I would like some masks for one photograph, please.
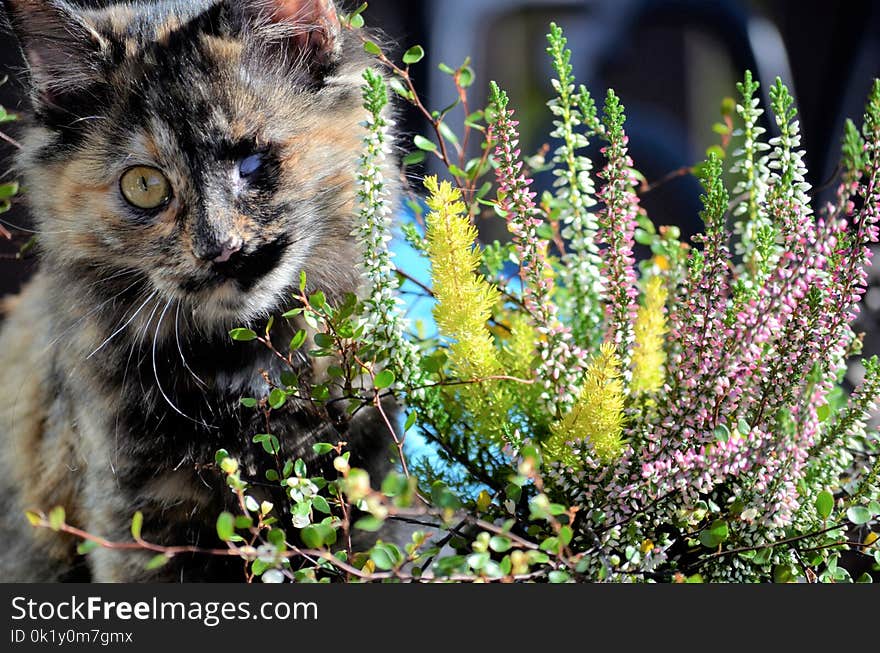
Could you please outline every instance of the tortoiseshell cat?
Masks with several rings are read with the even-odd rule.
[[[161,544],[219,546],[214,523],[219,512],[232,506],[233,497],[212,460],[221,447],[239,459],[245,476],[274,493],[262,475],[271,462],[250,440],[268,428],[260,413],[239,406],[241,396],[262,397],[269,391],[260,371],[278,379],[283,366],[264,347],[232,343],[228,329],[260,322],[291,302],[291,291],[304,270],[310,285],[338,298],[359,288],[358,252],[352,235],[356,196],[355,173],[364,116],[360,90],[367,61],[359,42],[344,33],[332,0],[174,0],[117,4],[87,11],[57,0],[2,0],[6,15],[28,59],[34,114],[17,162],[39,233],[40,269],[21,296],[8,301],[0,344],[0,580],[180,581],[244,579],[241,559],[180,555],[158,571],[144,571],[150,555],[99,549],[77,559],[73,538],[29,526],[22,511],[64,505],[70,523],[114,541],[127,541],[132,513],[144,511],[144,538]],[[349,442],[353,463],[379,473],[389,465],[387,437],[374,413],[327,415],[304,403],[291,402],[273,415],[272,432],[281,438],[283,457],[307,458],[311,474],[322,472],[311,450],[315,441]],[[272,333],[282,350],[296,327],[278,324]],[[302,383],[321,375],[302,354]]]

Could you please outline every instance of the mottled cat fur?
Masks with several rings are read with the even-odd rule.
[[[304,270],[311,289],[323,289],[332,300],[359,289],[358,251],[351,235],[356,207],[355,173],[364,116],[360,90],[367,61],[358,40],[343,32],[331,0],[175,0],[118,4],[88,12],[57,0],[3,0],[4,10],[29,62],[34,115],[24,136],[18,166],[39,234],[40,271],[10,307],[0,340],[0,580],[190,581],[243,579],[243,561],[233,558],[181,555],[157,571],[145,571],[146,554],[99,549],[77,558],[74,538],[29,526],[22,511],[65,506],[68,523],[114,541],[128,541],[131,516],[139,509],[145,515],[143,534],[148,541],[169,545],[222,546],[215,532],[216,515],[235,506],[213,457],[223,447],[240,460],[244,475],[279,508],[287,503],[263,477],[272,460],[250,441],[268,428],[260,412],[240,407],[240,397],[264,397],[270,390],[260,371],[277,380],[284,366],[262,346],[231,342],[229,328],[259,324],[272,313],[290,307],[292,287]],[[315,475],[324,471],[312,452],[314,441],[350,442],[353,463],[379,474],[389,465],[388,434],[370,410],[349,421],[340,403],[335,415],[300,401],[272,414],[271,432],[280,437],[283,458],[304,457]],[[161,168],[174,190],[169,202],[154,212],[135,209],[120,194],[120,176],[135,164]],[[299,324],[277,324],[272,336],[283,351]],[[261,154],[258,172],[243,180],[236,166],[254,153]],[[298,356],[302,383],[322,376],[303,353]]]

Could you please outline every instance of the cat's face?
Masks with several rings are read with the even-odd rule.
[[[178,301],[208,322],[248,321],[276,308],[304,271],[312,286],[343,292],[357,288],[357,261],[351,235],[356,193],[355,176],[363,117],[359,91],[364,63],[353,44],[346,42],[330,0],[276,0],[260,3],[243,0],[189,0],[114,5],[104,10],[82,11],[53,0],[4,0],[32,69],[36,125],[28,132],[22,168],[48,263],[100,279],[135,269],[162,298]]]

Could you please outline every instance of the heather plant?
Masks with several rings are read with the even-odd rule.
[[[315,444],[316,454],[332,457],[336,478],[315,477],[301,460],[283,460],[273,434],[248,434],[278,465],[264,480],[284,487],[291,504],[285,512],[259,499],[225,450],[216,456],[241,509],[216,520],[220,547],[202,549],[144,541],[136,514],[130,543],[103,541],[67,523],[63,510],[28,514],[34,524],[82,537],[82,552],[98,546],[153,550],[155,566],[183,553],[239,556],[250,577],[266,582],[397,581],[443,582],[580,581],[871,581],[880,567],[880,442],[868,419],[880,390],[880,360],[866,360],[864,380],[848,397],[840,387],[845,364],[861,347],[850,326],[859,309],[880,217],[880,80],[871,90],[861,128],[847,122],[834,201],[817,207],[807,182],[796,111],[786,86],[778,79],[770,92],[775,137],[763,128],[758,82],[746,72],[738,103],[725,102],[721,141],[693,171],[703,184],[703,233],[691,243],[680,242],[678,228],[655,227],[638,201],[647,187],[629,154],[624,102],[609,90],[601,107],[577,84],[564,34],[553,24],[547,49],[556,73],[548,109],[554,120],[553,187],[539,197],[531,177],[542,158],[522,155],[514,111],[505,92],[493,82],[486,107],[475,111],[468,97],[475,77],[468,60],[457,68],[441,63],[457,92],[457,103],[438,112],[425,108],[409,73],[425,54],[415,45],[397,63],[363,33],[364,46],[388,74],[366,73],[359,216],[366,294],[331,306],[321,291],[306,295],[306,278],[281,319],[303,319],[312,331],[299,331],[282,360],[306,344],[312,357],[326,359],[329,380],[311,385],[306,398],[320,405],[343,401],[350,413],[372,404],[387,418],[389,450],[399,469],[380,480],[351,465],[344,441]],[[409,189],[414,220],[402,233],[431,269],[431,283],[417,289],[432,298],[436,335],[408,322],[400,291],[414,285],[412,274],[395,266],[389,244],[394,236],[388,188],[399,179],[391,161],[389,93],[412,105],[430,125],[430,135],[417,135],[403,165],[410,169],[431,156],[445,172]],[[282,374],[267,397],[242,397],[242,405],[268,415],[305,391],[297,378]],[[243,347],[269,347],[273,322],[243,326],[230,334]],[[508,242],[478,243],[477,222],[500,217],[509,228]],[[393,399],[405,408],[399,425],[382,410]],[[359,31],[363,7],[346,17],[346,28]],[[584,154],[591,139],[603,143],[598,161]],[[650,258],[637,261],[635,242],[649,246]],[[457,109],[466,116],[458,133],[450,125]],[[405,441],[414,432],[428,443],[416,449]],[[398,532],[403,523],[412,531],[403,542]]]
[[[0,215],[8,212],[12,207],[12,200],[19,192],[19,184],[14,181],[5,181],[0,184]],[[0,106],[0,139],[10,145],[16,148],[20,147],[19,143],[9,135],[2,131],[3,125],[14,122],[19,118],[16,114],[8,112],[5,107]],[[9,240],[13,240],[14,234],[1,223],[0,223],[0,238]],[[7,80],[3,79],[0,83],[1,86]]]

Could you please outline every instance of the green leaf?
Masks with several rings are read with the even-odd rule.
[[[510,539],[502,536],[497,535],[490,538],[489,545],[492,550],[499,553],[504,553],[512,548],[512,543]]]
[[[331,444],[325,443],[317,443],[313,445],[313,449],[314,453],[320,456],[326,455],[334,451],[335,449]]]
[[[354,523],[354,528],[366,532],[377,532],[382,528],[384,521],[372,515],[368,515],[360,519]]]
[[[435,152],[438,150],[438,146],[434,143],[426,138],[420,135],[416,135],[413,140],[416,147],[422,150],[429,152]]]
[[[548,578],[549,582],[554,584],[565,583],[570,580],[570,576],[567,572],[558,570],[554,570],[549,573]]]
[[[420,164],[424,162],[426,158],[425,152],[420,150],[419,151],[415,151],[408,154],[403,158],[403,164],[407,166],[411,166]]]
[[[410,65],[417,63],[423,59],[425,55],[424,49],[419,45],[415,45],[406,51],[406,52],[403,56],[403,60],[405,64]]]
[[[707,548],[715,548],[727,539],[729,535],[729,528],[727,522],[719,519],[715,521],[705,530],[700,533],[700,542]]]
[[[265,571],[271,567],[270,563],[269,563],[259,559],[253,561],[251,568],[252,573],[256,576],[261,576]]]
[[[351,16],[349,20],[349,25],[355,29],[359,29],[363,27],[365,23],[363,16],[359,12]]]
[[[293,337],[288,348],[292,351],[298,350],[305,342],[307,335],[304,330],[299,330]]]
[[[567,546],[572,540],[573,536],[573,531],[571,527],[566,525],[561,527],[559,533],[559,538],[560,542],[563,546]]]
[[[0,184],[0,200],[7,200],[17,195],[20,189],[19,182],[11,182],[10,183]]]
[[[329,505],[327,501],[322,495],[317,495],[312,498],[312,504],[313,508],[319,512],[326,514],[331,514],[331,510]]]
[[[335,346],[335,342],[332,336],[326,333],[316,333],[314,339],[316,346],[322,349],[333,349]]]
[[[725,156],[725,153],[724,149],[717,145],[712,145],[706,149],[706,154],[707,158],[711,157],[712,155],[716,156],[719,160],[723,160]]]
[[[287,400],[287,396],[285,392],[278,388],[274,388],[270,393],[268,400],[271,407],[276,410],[284,406]]]
[[[322,291],[318,290],[309,297],[309,304],[317,310],[321,310],[325,308],[326,304],[326,296]]]
[[[256,407],[258,403],[256,399],[252,398],[241,398],[240,403],[243,407],[247,408],[251,408],[251,409]]]
[[[510,483],[505,488],[505,493],[508,498],[515,503],[520,501],[522,494],[522,489],[518,484]]]
[[[323,545],[323,538],[319,526],[314,524],[305,527],[300,532],[300,536],[306,547],[313,549],[320,549]]]
[[[552,553],[558,553],[560,549],[560,545],[557,537],[549,537],[540,543],[540,548],[545,551]]]
[[[817,417],[820,422],[826,422],[831,413],[831,409],[828,404],[824,404],[819,406],[816,410]]]
[[[135,540],[140,540],[141,538],[142,529],[144,517],[142,511],[137,511],[134,515],[132,519],[131,526],[131,534]]]
[[[65,509],[59,505],[51,510],[48,517],[49,526],[54,531],[59,531],[64,526],[66,517]]]
[[[446,140],[457,145],[459,142],[458,136],[455,133],[445,122],[441,122],[438,127],[441,134]],[[461,176],[463,177],[467,174],[463,171],[459,170],[456,176]]]
[[[267,535],[268,541],[279,550],[283,550],[285,547],[285,534],[283,530],[275,528],[269,531]]]
[[[415,425],[417,418],[417,412],[411,412],[407,417],[403,428],[404,432],[408,431]]]
[[[398,78],[394,77],[388,83],[389,87],[397,94],[402,97],[408,100],[413,100],[412,95],[410,91],[404,86]]]
[[[98,543],[90,540],[86,540],[78,544],[77,549],[77,555],[85,555],[90,552],[98,548]]]
[[[298,376],[289,370],[281,371],[280,380],[283,385],[287,387],[294,388],[298,386],[299,382]]]
[[[230,331],[229,334],[234,341],[244,342],[248,342],[256,340],[258,336],[253,330],[245,328],[238,328]]]
[[[149,560],[145,566],[145,570],[154,570],[160,568],[169,562],[170,558],[164,554],[158,554]]]
[[[789,565],[776,565],[773,569],[773,579],[774,583],[783,584],[793,582],[795,578],[795,575]]]
[[[279,453],[280,449],[280,442],[276,436],[269,434],[259,434],[254,436],[252,441],[257,444],[261,444],[266,452],[273,455]]]
[[[228,542],[232,540],[235,535],[234,528],[234,517],[231,513],[224,511],[217,517],[216,526],[217,534],[222,541]]]
[[[374,387],[378,390],[386,389],[392,385],[395,381],[395,373],[391,370],[385,369],[377,374],[374,380]]]
[[[364,49],[367,53],[375,56],[379,56],[382,52],[380,47],[375,43],[369,40],[364,42]]]
[[[860,506],[852,506],[847,511],[846,515],[850,522],[856,525],[861,525],[871,521],[871,513],[866,507]]]
[[[405,492],[408,487],[408,480],[404,475],[391,471],[382,482],[381,487],[382,493],[389,497],[395,497]]]
[[[834,506],[834,497],[830,492],[823,490],[818,495],[815,502],[815,506],[820,519],[827,520],[831,514]]]
[[[475,77],[473,69],[468,66],[466,66],[461,69],[461,72],[459,78],[459,84],[464,88],[468,88],[473,84]]]
[[[402,553],[395,544],[380,542],[371,550],[370,557],[378,569],[387,571],[393,569],[403,561],[404,557]]]
[[[321,523],[317,524],[313,524],[304,528],[300,533],[304,543],[311,548],[319,548],[331,545],[335,543],[337,538],[335,530],[327,523]]]

